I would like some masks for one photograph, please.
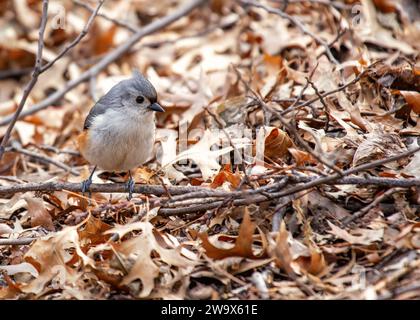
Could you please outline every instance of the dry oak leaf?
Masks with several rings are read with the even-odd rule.
[[[313,245],[309,246],[310,253],[310,257],[300,256],[297,260],[301,270],[305,270],[309,273],[313,275],[318,275],[322,273],[326,270],[327,266],[324,256],[320,249]]]
[[[293,146],[293,143],[287,133],[282,130],[274,127],[265,139],[265,156],[270,159],[275,161],[280,159],[284,157],[287,153],[289,148]]]
[[[254,254],[252,246],[253,244],[253,236],[256,226],[251,220],[249,215],[248,210],[245,210],[243,220],[239,230],[238,236],[236,237],[234,246],[232,248],[226,249],[219,248],[215,246],[210,242],[207,233],[201,233],[197,235],[202,240],[202,245],[206,252],[206,255],[211,258],[216,260],[223,259],[229,257],[242,257],[252,259],[264,259],[267,255],[266,251],[267,243],[264,235],[260,232],[262,240],[263,246],[261,251],[258,256]],[[224,236],[223,239],[231,239],[232,237]]]
[[[282,221],[276,240],[272,254],[274,256],[276,265],[286,271],[289,276],[296,274],[309,273],[313,275],[318,275],[322,273],[326,270],[327,266],[325,259],[320,249],[313,244],[309,244],[309,248],[305,246],[298,241],[292,238],[289,232],[288,232],[284,221]]]
[[[415,91],[404,91],[396,90],[392,92],[399,94],[403,96],[407,104],[412,110],[415,113],[419,115],[420,115],[420,93]]]
[[[29,196],[24,196],[25,201],[27,202],[28,214],[30,218],[30,222],[32,227],[41,226],[51,231],[55,231],[55,228],[53,224],[52,218],[45,205],[42,199]]]
[[[384,229],[373,230],[369,229],[365,229],[359,228],[352,230],[352,234],[343,229],[340,228],[331,223],[332,222],[327,221],[331,229],[329,232],[337,237],[346,241],[351,244],[368,245],[372,244],[374,242],[382,240],[384,235]]]
[[[79,237],[84,246],[86,242],[90,245],[94,245],[103,243],[107,241],[111,236],[103,233],[113,227],[105,223],[100,219],[95,218],[94,216],[90,215],[85,221],[87,222],[80,231],[79,229]]]
[[[203,179],[206,180],[214,176],[220,170],[219,157],[234,150],[232,146],[227,147],[217,150],[212,150],[211,148],[214,144],[218,144],[220,141],[219,135],[214,132],[210,130],[206,130],[200,140],[196,144],[184,151],[180,153],[174,158],[167,163],[163,164],[164,168],[173,164],[179,161],[189,159],[193,160],[199,168],[203,176]],[[235,146],[237,149],[244,147],[243,143]]]
[[[231,168],[230,164],[228,164],[215,176],[210,186],[212,188],[216,188],[221,186],[226,182],[230,183],[231,186],[236,189],[239,185],[241,181],[241,176],[237,173],[233,174]]]
[[[275,261],[277,266],[285,270],[288,275],[294,274],[294,269],[293,271],[292,264],[293,260],[288,241],[289,237],[289,234],[286,228],[284,220],[282,222],[279,231],[277,235],[276,242],[273,252],[274,256],[276,259]]]
[[[316,160],[307,152],[293,148],[288,148],[289,153],[290,153],[296,162],[297,166],[301,166],[305,164],[316,164]]]
[[[395,133],[391,132],[387,132],[379,126],[374,129],[374,131],[366,135],[366,140],[361,143],[358,147],[354,155],[353,160],[353,166],[355,166],[370,162],[374,160],[391,157],[407,151],[407,149],[399,135]],[[396,161],[400,164],[407,161],[403,158],[403,160]],[[388,164],[387,167],[391,166],[391,164]]]
[[[420,153],[419,151],[414,154],[414,155],[410,162],[404,168],[401,172],[402,173],[406,175],[413,176],[416,178],[420,178]],[[416,148],[419,146],[417,141],[415,139],[414,141],[409,147],[409,149]]]
[[[73,255],[69,253],[69,248],[74,248],[74,253],[83,263],[84,266],[89,265],[94,267],[94,261],[84,254],[79,244],[79,239],[78,228],[82,224],[65,228],[59,232],[52,233],[47,237],[37,240],[25,255],[25,260],[33,265],[39,273],[38,277],[21,288],[23,292],[38,294],[42,292],[47,284],[53,279],[57,279],[61,288],[68,286],[72,288],[81,275],[76,270],[67,265],[71,261],[76,261]]]
[[[142,283],[142,288],[138,295],[140,297],[146,297],[150,295],[155,286],[155,280],[159,275],[161,270],[158,264],[152,259],[152,253],[155,252],[159,255],[159,260],[171,266],[176,266],[185,277],[190,272],[192,267],[196,264],[196,258],[194,254],[181,246],[177,243],[176,239],[160,232],[154,228],[152,224],[148,222],[138,222],[127,225],[122,225],[107,231],[106,233],[118,233],[120,238],[129,232],[140,229],[142,233],[130,239],[114,245],[114,249],[118,252],[119,256],[127,259],[129,265],[129,260],[133,261],[128,273],[122,280],[121,285],[127,285],[136,280],[140,279]]]
[[[420,247],[420,222],[410,224],[402,228],[398,235],[397,235],[391,240],[391,244],[397,248],[405,248],[414,249],[412,248],[419,249]]]

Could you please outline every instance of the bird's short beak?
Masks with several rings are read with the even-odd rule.
[[[165,111],[162,106],[161,106],[157,103],[153,103],[149,106],[149,110],[150,109],[157,112],[163,112]]]

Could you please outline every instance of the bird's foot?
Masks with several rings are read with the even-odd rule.
[[[83,196],[86,193],[88,193],[89,203],[90,203],[91,194],[90,187],[92,183],[92,179],[90,177],[82,182],[82,189],[81,189]]]
[[[130,201],[132,198],[132,194],[134,193],[135,181],[132,179],[131,174],[129,178],[129,179],[126,184],[126,186],[128,194],[127,200]]]
[[[82,193],[84,193],[89,192],[90,194],[90,187],[92,183],[92,179],[90,178],[87,179],[82,182],[82,190],[81,188]]]
[[[81,190],[84,195],[87,191],[89,195],[89,198],[91,198],[91,194],[90,187],[92,183],[92,178],[95,171],[97,167],[95,166],[92,171],[88,178],[82,182],[82,186]]]

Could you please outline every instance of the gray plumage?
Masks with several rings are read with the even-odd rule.
[[[106,111],[109,106],[118,107],[122,107],[123,105],[122,101],[128,99],[130,95],[136,96],[137,95],[141,95],[148,99],[151,103],[155,103],[157,100],[157,94],[155,89],[151,83],[142,75],[136,70],[134,70],[132,78],[120,82],[114,86],[102,97],[95,104],[90,111],[84,122],[84,129],[88,129],[92,124],[93,119],[97,116],[106,112]]]

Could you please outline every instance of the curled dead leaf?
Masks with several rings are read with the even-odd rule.
[[[286,228],[285,222],[282,221],[276,240],[276,244],[274,248],[274,255],[276,259],[275,261],[277,266],[284,269],[289,275],[294,274],[294,272],[291,265],[293,261],[292,256],[288,242],[289,234]]]
[[[110,234],[104,234],[104,232],[112,228],[111,226],[105,223],[100,219],[95,218],[94,216],[90,215],[86,221],[86,222],[81,230],[79,230],[79,236],[82,242],[89,242],[90,245],[100,244],[106,242],[110,238]]]
[[[241,178],[239,174],[236,174],[232,173],[230,165],[225,165],[225,166],[214,178],[210,186],[212,188],[216,188],[221,186],[226,182],[230,183],[231,186],[236,189],[239,185],[241,181]]]
[[[54,279],[58,280],[58,285],[62,288],[67,285],[73,286],[80,277],[79,271],[69,266],[69,262],[83,261],[83,265],[89,265],[94,266],[94,261],[85,254],[82,250],[79,243],[80,239],[77,230],[80,226],[64,227],[60,232],[55,233],[47,238],[37,239],[25,255],[25,260],[36,268],[39,273],[38,277],[21,288],[23,292],[38,294],[42,292],[47,284]],[[69,248],[74,248],[74,254],[69,254]],[[77,259],[73,258],[77,255]]]
[[[251,222],[249,214],[247,210],[245,211],[242,223],[240,227],[238,236],[235,240],[235,244],[232,248],[226,249],[219,248],[215,246],[209,241],[209,236],[205,233],[201,233],[197,235],[201,239],[203,248],[204,248],[207,256],[217,260],[236,256],[243,257],[251,259],[261,259],[266,257],[266,247],[264,246],[265,240],[264,238],[263,243],[263,247],[259,255],[255,255],[252,247],[253,245],[253,235],[256,227],[255,223]],[[261,238],[265,236],[261,234]]]
[[[264,156],[274,161],[277,161],[284,157],[287,153],[289,148],[293,146],[293,143],[287,133],[282,130],[277,128],[273,128],[265,139],[265,147]]]
[[[48,230],[55,231],[55,228],[52,219],[51,215],[47,209],[42,199],[28,196],[24,196],[24,198],[27,203],[28,210],[28,214],[30,218],[30,222],[32,227],[41,226]]]
[[[297,166],[301,166],[305,164],[315,164],[316,162],[316,160],[307,152],[293,148],[288,148],[288,150],[296,162]]]
[[[412,110],[414,112],[419,115],[420,115],[420,93],[415,91],[409,91],[395,90],[394,93],[397,93],[403,96],[405,100],[408,105]]]
[[[407,151],[407,149],[399,135],[393,132],[387,132],[380,127],[376,127],[375,130],[367,135],[365,140],[359,145],[354,155],[353,160],[353,165],[355,166],[363,164],[371,161],[389,157],[394,156]],[[408,160],[404,159],[397,162],[400,164],[402,164]],[[386,165],[390,166],[391,164]]]
[[[321,250],[317,247],[313,245],[310,245],[309,248],[310,253],[310,257],[302,256],[298,257],[297,259],[298,265],[299,263],[300,268],[313,275],[318,275],[322,273],[326,270],[327,266],[324,256]]]

